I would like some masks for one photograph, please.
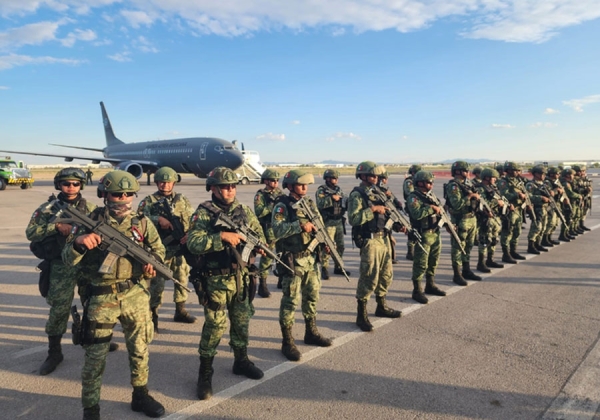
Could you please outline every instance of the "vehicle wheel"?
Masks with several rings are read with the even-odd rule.
[[[241,179],[240,183],[243,185],[248,185],[249,183],[249,182],[248,178],[245,178],[245,177]]]
[[[29,184],[27,183],[22,183],[20,187],[22,189],[27,189],[29,188]]]
[[[5,190],[7,185],[6,181],[2,178],[0,178],[0,191],[3,190]]]

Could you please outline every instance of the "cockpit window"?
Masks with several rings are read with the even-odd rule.
[[[223,147],[219,145],[216,145],[215,147],[215,151],[220,152],[223,150]]]

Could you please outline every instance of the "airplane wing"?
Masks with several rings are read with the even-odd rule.
[[[18,151],[0,150],[0,152],[6,153],[53,157],[64,158],[65,161],[70,162],[74,160],[74,159],[87,160],[91,161],[96,164],[103,162],[107,162],[113,165],[117,165],[123,162],[128,162],[127,160],[114,158],[110,158],[102,156],[97,157],[83,156],[79,156],[59,154],[44,153],[28,152]],[[151,169],[158,169],[159,167],[157,163],[153,161],[132,160],[130,161],[138,164],[142,166],[144,170]]]
[[[85,150],[100,152],[102,153],[105,150],[103,149],[97,148],[93,148],[76,146],[66,145],[56,144],[48,143],[51,145],[68,148],[71,148]]]

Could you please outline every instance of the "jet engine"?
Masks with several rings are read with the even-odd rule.
[[[141,178],[141,177],[144,173],[143,169],[141,165],[137,163],[129,161],[125,161],[127,162],[122,162],[114,168],[125,171],[127,171],[138,179]]]

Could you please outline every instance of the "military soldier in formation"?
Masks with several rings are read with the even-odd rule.
[[[409,196],[414,190],[414,183],[413,178],[416,173],[422,169],[421,165],[413,164],[408,168],[408,174],[405,178],[403,184],[403,196],[405,201],[407,201]],[[413,260],[414,256],[414,250],[415,244],[414,240],[407,236],[407,249],[406,260]]]
[[[93,184],[92,175],[93,177],[93,171],[92,173],[91,168],[88,168],[86,172],[85,171],[86,177],[86,184]]]
[[[445,196],[452,222],[457,228],[457,234],[461,241],[460,245],[453,237],[451,241],[452,246],[451,253],[452,266],[454,271],[453,282],[461,286],[467,286],[466,280],[481,280],[481,277],[475,274],[470,267],[470,253],[473,247],[477,230],[477,222],[475,210],[478,205],[479,195],[468,181],[468,163],[461,161],[457,161],[452,164],[451,169],[452,180],[445,185]],[[461,249],[461,245],[465,252],[464,255]]]
[[[567,225],[561,233],[561,236],[567,237],[571,240],[575,239],[579,234],[583,233],[583,230],[579,229],[579,212],[581,207],[582,195],[578,193],[574,187],[574,177],[575,173],[573,169],[563,169],[561,173],[560,181],[569,200],[569,203],[566,209]]]
[[[104,369],[114,326],[118,320],[123,329],[127,345],[133,390],[131,405],[132,411],[143,412],[150,417],[161,417],[164,413],[164,407],[147,393],[149,355],[148,346],[154,335],[149,303],[150,296],[147,280],[157,274],[151,264],[143,265],[129,256],[118,257],[109,273],[105,274],[97,272],[106,257],[106,253],[97,247],[104,241],[98,234],[80,231],[70,238],[62,253],[64,265],[81,267],[81,271],[89,274],[88,298],[84,314],[92,332],[91,341],[84,342],[85,356],[82,374],[82,403],[84,410],[84,420],[100,419],[100,394]],[[97,208],[90,214],[91,219],[103,221],[146,248],[161,259],[165,256],[165,249],[153,224],[146,218],[136,216],[133,210],[133,197],[140,189],[137,179],[127,172],[118,170],[108,173],[103,179],[103,189],[105,207]]]
[[[286,358],[291,361],[297,361],[301,359],[301,354],[296,345],[292,334],[295,310],[301,298],[302,313],[305,321],[304,344],[324,347],[331,346],[331,340],[322,336],[319,332],[316,325],[317,307],[321,282],[318,270],[319,246],[312,251],[309,246],[313,239],[313,232],[317,229],[301,210],[296,210],[292,205],[302,199],[308,201],[314,212],[318,214],[317,206],[307,197],[308,185],[314,183],[313,175],[302,170],[292,170],[285,174],[283,180],[283,188],[289,189],[289,195],[280,197],[273,210],[272,219],[273,231],[282,251],[282,260],[290,267],[294,269],[293,273],[282,267],[277,269],[284,272],[282,283],[283,288],[279,316],[279,321],[283,338],[281,351]]]
[[[391,198],[395,206],[400,212],[403,208],[402,204],[392,192],[389,188],[388,181],[390,176],[384,166],[381,165],[377,167],[378,179],[377,185],[387,196]],[[397,264],[398,262],[396,258],[396,240],[391,231],[389,233],[389,237],[391,248],[391,252],[392,264]]]
[[[201,282],[195,284],[199,299],[203,305],[205,320],[199,345],[200,365],[197,386],[197,395],[200,400],[209,400],[212,395],[213,360],[226,327],[228,311],[230,323],[230,345],[233,349],[234,355],[233,373],[257,380],[263,377],[263,372],[250,361],[247,354],[249,338],[249,322],[254,313],[251,297],[256,286],[252,284],[250,269],[241,258],[243,237],[239,234],[216,224],[216,220],[221,212],[234,220],[237,224],[246,226],[259,235],[261,241],[265,241],[258,219],[250,208],[238,202],[236,198],[236,187],[238,180],[233,170],[223,167],[217,167],[207,175],[206,190],[211,192],[211,200],[201,203],[192,217],[187,242],[190,252],[202,257],[195,268],[200,271]],[[257,268],[250,263],[251,268]]]
[[[431,172],[420,170],[413,176],[414,188],[413,192],[409,194],[406,206],[410,216],[412,227],[420,233],[422,238],[421,246],[417,246],[414,251],[412,275],[413,288],[412,297],[415,301],[424,304],[428,304],[428,299],[424,294],[429,294],[437,296],[445,296],[446,292],[439,289],[435,283],[435,274],[442,248],[439,224],[442,209],[432,201],[428,194],[432,194],[434,176]],[[424,292],[421,283],[424,275],[426,279],[426,284]]]
[[[476,166],[472,169],[471,173],[474,177],[470,180],[474,187],[477,188],[481,185],[481,176],[482,170],[483,170],[481,166]]]
[[[43,295],[50,306],[50,311],[46,324],[45,331],[48,336],[49,346],[48,356],[39,370],[40,375],[46,375],[54,371],[64,358],[62,353],[61,342],[62,336],[66,331],[75,288],[78,283],[78,272],[62,262],[61,253],[71,232],[73,225],[64,222],[50,223],[55,213],[47,209],[54,200],[68,204],[87,214],[91,212],[96,206],[82,197],[81,192],[84,187],[86,177],[84,172],[77,168],[64,168],[56,173],[54,180],[54,188],[60,192],[57,198],[53,195],[34,212],[26,229],[26,238],[42,251],[40,255],[46,262],[46,267],[41,274],[49,277],[49,288]]]
[[[377,304],[375,315],[380,317],[397,318],[401,316],[401,312],[387,307],[386,297],[393,278],[393,273],[391,259],[391,250],[389,235],[385,228],[388,219],[386,208],[372,193],[372,187],[377,183],[378,177],[377,165],[371,161],[363,161],[356,167],[355,175],[361,182],[359,186],[354,188],[350,194],[348,202],[348,219],[353,228],[353,240],[360,249],[360,272],[356,292],[357,306],[357,318],[356,323],[362,331],[373,331],[373,326],[369,320],[367,312],[367,303],[371,295],[375,292]],[[396,230],[400,231],[400,227],[394,226]]]
[[[551,166],[547,168],[546,180],[545,178],[544,183],[548,191],[550,191],[558,209],[561,210],[565,199],[568,203],[568,199],[564,193],[564,190],[558,180],[560,175],[558,168]],[[548,220],[542,243],[543,246],[555,245],[559,245],[560,242],[552,239],[552,236],[557,227],[560,220],[558,212],[551,208],[548,213]],[[565,238],[568,243],[570,239]]]
[[[589,228],[584,225],[585,219],[589,210],[590,210],[591,206],[592,183],[586,176],[586,165],[573,165],[574,175],[573,183],[578,192],[582,197],[578,220],[576,223],[576,227],[580,232],[578,233],[582,234],[590,230]]]
[[[514,207],[515,211],[511,211],[508,218],[504,220],[501,232],[501,244],[503,252],[502,262],[514,264],[518,260],[524,260],[526,258],[516,252],[518,242],[521,232],[523,220],[523,214],[521,210],[525,202],[527,192],[520,179],[521,166],[514,162],[507,161],[504,166],[505,176],[498,181],[498,188],[501,194],[508,199],[509,203]]]
[[[544,183],[546,175],[546,168],[542,165],[537,165],[530,169],[533,179],[526,183],[526,188],[534,208],[533,210],[537,218],[531,224],[528,235],[528,247],[527,252],[531,254],[540,254],[540,252],[547,252],[548,250],[542,243],[543,235],[546,230],[548,221],[548,211],[549,203],[552,198]],[[550,244],[549,246],[554,246]]]
[[[187,251],[186,244],[190,218],[193,212],[192,205],[186,197],[174,191],[174,186],[179,179],[177,172],[169,167],[162,167],[154,173],[154,181],[157,186],[157,191],[143,199],[138,205],[138,214],[147,216],[155,226],[166,249],[165,264],[174,272],[174,278],[187,287],[190,271],[184,255]],[[174,322],[189,323],[194,323],[197,319],[188,313],[185,306],[188,296],[187,290],[175,283],[173,297],[176,308],[174,318]],[[158,332],[158,310],[161,305],[166,279],[159,275],[152,279],[150,289],[151,295],[150,304],[155,332]],[[173,223],[178,224],[183,232],[177,232]]]
[[[273,207],[280,196],[285,194],[278,186],[280,175],[277,171],[270,169],[266,169],[261,176],[261,182],[266,186],[262,189],[259,189],[255,195],[254,200],[254,211],[262,228],[268,245],[273,252],[276,248],[276,241],[271,224]],[[259,278],[258,295],[264,298],[269,298],[271,294],[268,289],[267,282],[268,272],[273,263],[273,259],[266,255],[262,255],[260,260],[259,271]],[[282,276],[278,273],[278,282],[277,287],[281,289],[281,280]]]

